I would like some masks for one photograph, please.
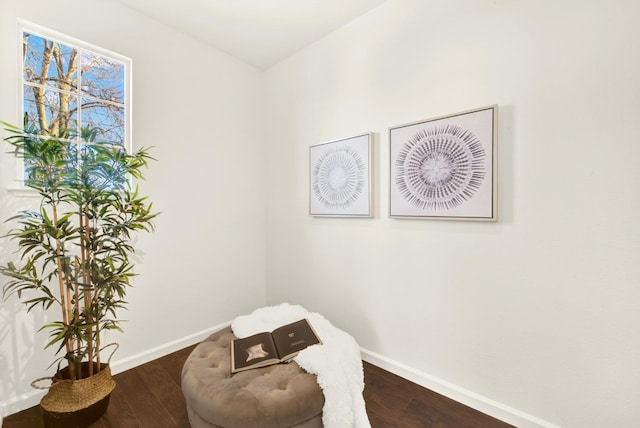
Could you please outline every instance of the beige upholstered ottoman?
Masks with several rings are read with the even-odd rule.
[[[235,338],[229,327],[214,333],[196,347],[186,361],[182,373],[182,388],[186,401],[190,424],[195,428],[278,428],[282,427],[309,428],[322,427],[322,411],[324,403],[323,393],[316,381],[316,376],[303,371],[295,362],[270,366],[231,374],[230,348],[231,340]]]

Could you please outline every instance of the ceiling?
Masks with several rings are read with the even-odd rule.
[[[117,0],[122,3],[175,29],[202,41],[261,69],[266,69],[321,38],[352,20],[381,4],[387,0]]]

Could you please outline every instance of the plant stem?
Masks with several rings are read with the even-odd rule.
[[[56,248],[58,276],[60,292],[61,303],[63,322],[67,329],[69,326],[69,320],[68,315],[70,312],[70,306],[68,289],[65,285],[63,277],[64,276],[64,272],[61,259],[62,255],[62,248],[60,240],[57,236],[56,239]],[[70,378],[74,381],[76,375],[74,366],[69,358],[67,358],[68,362]],[[57,206],[54,202],[52,205],[53,218],[54,224],[57,224],[58,218]],[[67,355],[73,355],[73,343],[68,341],[66,344]]]
[[[77,257],[74,258],[73,275],[72,287],[74,288],[74,318],[76,321],[76,326],[80,317],[80,303],[79,288],[78,279],[79,269]],[[76,346],[76,351],[75,355],[80,357],[81,353],[81,343],[80,339],[76,334],[76,338],[75,342]],[[82,378],[82,369],[81,360],[76,362],[77,366],[77,378],[80,379]]]
[[[95,293],[91,283],[91,291],[89,291],[89,285],[91,280],[89,271],[90,265],[90,250],[87,243],[90,242],[88,208],[85,206],[80,208],[79,213],[79,218],[81,226],[80,230],[83,236],[80,242],[82,262],[82,278],[85,285],[84,300],[86,315],[86,322],[89,324],[93,322],[92,307],[93,297]],[[95,327],[91,327],[87,332],[88,363],[89,369],[89,376],[92,376],[94,372],[94,363],[93,332]]]

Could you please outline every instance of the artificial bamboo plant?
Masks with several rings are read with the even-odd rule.
[[[18,223],[6,236],[17,241],[20,262],[9,262],[0,266],[0,272],[10,279],[3,286],[3,296],[17,294],[29,311],[39,308],[43,310],[57,310],[60,318],[41,327],[51,333],[47,347],[58,345],[56,364],[67,361],[70,380],[81,379],[101,370],[100,352],[104,331],[122,329],[116,312],[126,306],[125,296],[134,274],[131,257],[135,250],[131,243],[132,234],[139,231],[154,231],[152,204],[138,193],[138,187],[130,184],[130,179],[143,179],[142,171],[151,159],[148,149],[144,148],[131,155],[120,146],[96,142],[97,130],[81,130],[82,147],[78,148],[72,135],[53,137],[39,134],[35,128],[29,128],[25,119],[24,128],[19,128],[2,122],[9,136],[3,139],[13,147],[13,152],[25,161],[25,185],[37,191],[40,196],[39,209],[30,211],[23,211],[7,220]]]

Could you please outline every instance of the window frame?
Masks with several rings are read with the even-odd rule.
[[[23,50],[23,36],[25,32],[45,39],[63,44],[77,50],[79,53],[83,51],[110,59],[123,65],[124,71],[124,89],[123,94],[124,142],[123,146],[127,153],[132,153],[133,149],[132,134],[132,60],[128,57],[73,37],[25,20],[17,18],[17,47],[16,51],[17,69],[17,91],[16,126],[22,126],[25,109],[24,108],[24,85],[30,83],[25,80]],[[19,185],[11,191],[18,196],[37,196],[36,192],[25,185],[25,167],[23,159],[17,157],[16,179]],[[79,84],[77,91],[78,100],[82,98],[82,91]],[[80,116],[78,126],[81,126]],[[78,62],[81,56],[79,54]]]

